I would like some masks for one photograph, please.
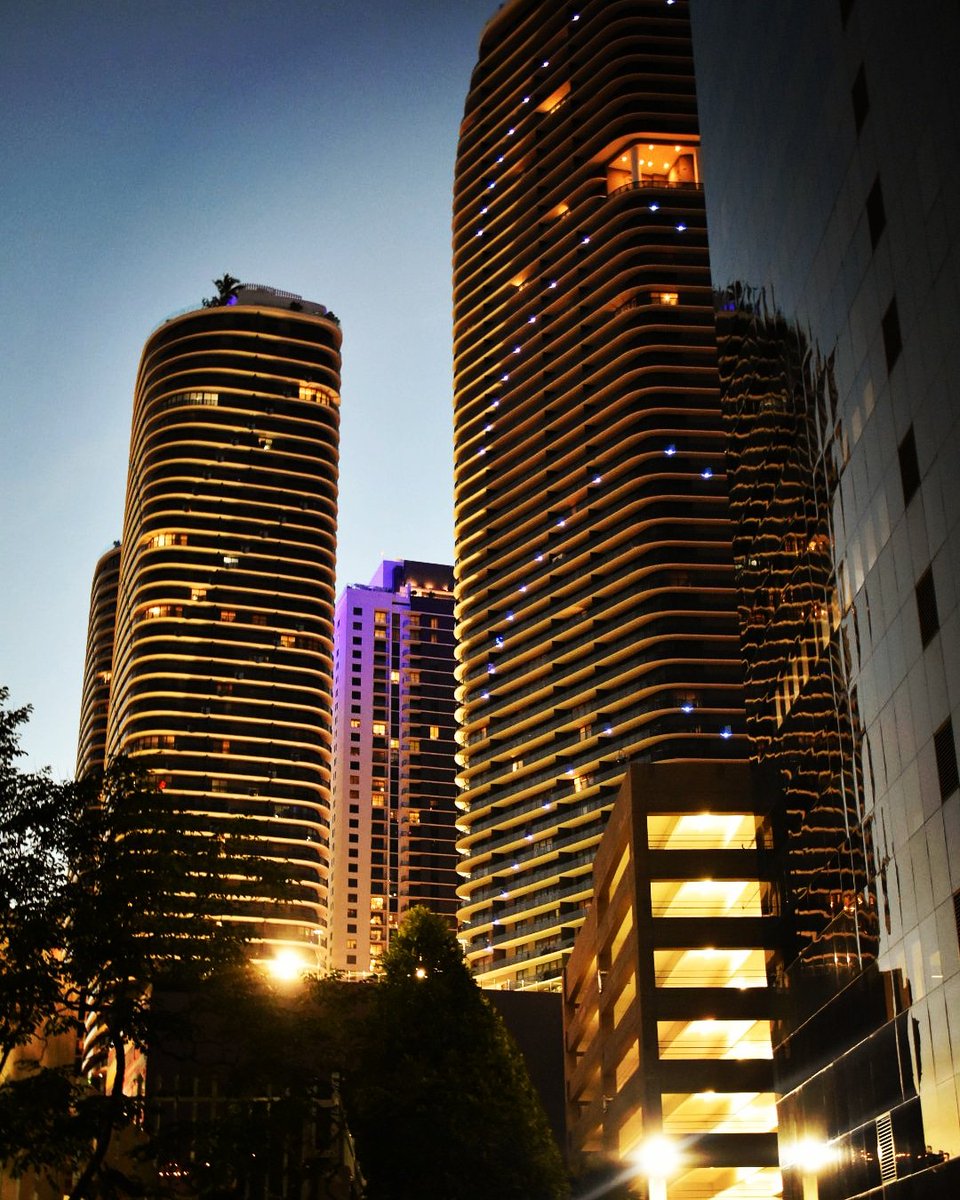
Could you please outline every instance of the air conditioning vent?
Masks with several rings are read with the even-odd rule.
[[[897,1176],[895,1147],[892,1124],[890,1114],[886,1113],[876,1118],[878,1149],[878,1155],[882,1182],[886,1184],[895,1180]]]

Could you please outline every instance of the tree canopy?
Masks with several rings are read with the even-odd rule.
[[[221,971],[237,971],[245,961],[246,926],[222,918],[251,896],[283,896],[284,869],[259,859],[240,822],[235,832],[210,834],[133,763],[119,758],[98,778],[56,783],[48,774],[18,771],[19,731],[30,709],[5,710],[6,689],[0,690],[0,1162],[14,1176],[30,1168],[55,1176],[74,1175],[73,1200],[102,1192],[113,1135],[134,1123],[140,1108],[123,1091],[128,1049],[147,1051],[171,1016],[150,1001],[157,989],[191,990]],[[112,1068],[108,1087],[97,1089],[78,1071],[73,1048],[85,1039],[89,1065]],[[59,1058],[51,1054],[57,1038],[66,1039]]]
[[[470,976],[454,934],[443,919],[420,907],[408,912],[383,959],[383,974],[371,995],[353,1068],[344,1072],[344,1090],[349,1118],[367,1181],[370,1200],[412,1200],[432,1195],[449,1200],[478,1200],[496,1196],[505,1200],[554,1200],[567,1194],[566,1178],[558,1150],[520,1054],[499,1017]]]

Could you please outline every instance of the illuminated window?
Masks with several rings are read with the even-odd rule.
[[[196,602],[205,600],[207,593],[206,588],[198,586],[191,589],[191,600]]]
[[[221,742],[221,753],[227,755],[231,754],[231,743],[229,739],[223,739]]]
[[[440,731],[438,725],[430,725],[430,738],[435,740],[440,737]]]
[[[225,778],[213,777],[210,781],[210,791],[214,793],[222,793],[228,791],[228,782]]]
[[[400,671],[394,668],[391,672],[391,682],[395,684],[399,683],[400,679]]]
[[[225,567],[231,568],[239,565],[239,557],[232,555],[224,555],[222,560]]]
[[[408,752],[416,754],[420,752],[420,738],[410,738],[408,741]]]
[[[660,291],[651,292],[651,302],[666,306],[677,306],[679,301],[678,293],[674,292]]]
[[[282,648],[295,648],[297,643],[296,635],[288,634],[280,635],[279,643]]]
[[[385,626],[387,623],[387,614],[385,610],[375,610],[374,617],[374,622],[376,626]]]
[[[347,938],[346,941],[346,950],[356,950],[357,946],[357,938]]]
[[[334,398],[333,394],[316,384],[308,383],[301,383],[299,386],[299,399],[320,404],[328,407],[332,402]]]
[[[355,717],[350,720],[350,729],[360,729],[361,725],[361,721]]]
[[[147,544],[149,548],[163,548],[180,545],[181,546],[188,544],[188,536],[183,533],[163,532],[156,534],[150,538]]]
[[[382,721],[374,721],[372,727],[374,736],[386,736],[386,724]]]
[[[626,188],[646,187],[655,188],[673,188],[696,187],[700,185],[698,150],[696,144],[660,142],[637,142],[622,149],[607,166],[607,191],[611,194]]]
[[[182,606],[178,605],[152,605],[141,611],[141,615],[142,619],[158,619],[174,617],[178,618],[182,616]]]
[[[385,796],[381,793],[374,793],[371,797],[371,806],[375,808],[383,808],[385,805]]]
[[[418,825],[420,822],[420,811],[415,809],[408,810],[408,820],[411,825]]]
[[[220,621],[230,623],[236,621],[236,610],[222,609],[219,617]]]

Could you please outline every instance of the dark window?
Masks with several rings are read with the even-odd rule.
[[[960,889],[953,894],[955,920],[958,936],[958,941],[960,941]]]
[[[918,616],[922,643],[924,647],[928,645],[939,629],[939,620],[936,595],[932,568],[928,568],[916,585],[915,592]]]
[[[846,28],[851,13],[854,7],[855,0],[840,0],[840,14],[842,27]]]
[[[861,63],[851,90],[851,97],[857,134],[861,131],[869,111],[869,99],[864,68]]]
[[[882,329],[884,346],[888,371],[892,369],[899,357],[902,349],[902,341],[896,299],[894,298],[888,307],[882,321]]]
[[[880,180],[877,175],[868,195],[866,203],[866,210],[871,242],[871,246],[875,249],[886,224],[886,219]]]
[[[912,424],[898,447],[898,453],[900,473],[905,505],[908,505],[920,487],[920,473],[913,427]]]
[[[934,733],[934,744],[941,799],[946,800],[960,785],[960,779],[952,723],[950,718]]]

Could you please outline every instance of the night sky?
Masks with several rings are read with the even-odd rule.
[[[211,280],[222,273],[288,290],[325,304],[341,318],[344,337],[338,586],[369,580],[382,556],[452,561],[450,212],[456,136],[480,33],[497,0],[73,0],[0,0],[0,449],[3,490],[0,676],[17,704],[34,704],[22,766],[50,765],[56,777],[73,774],[90,583],[95,560],[121,533],[133,386],[142,345],[155,324],[213,292]]]

